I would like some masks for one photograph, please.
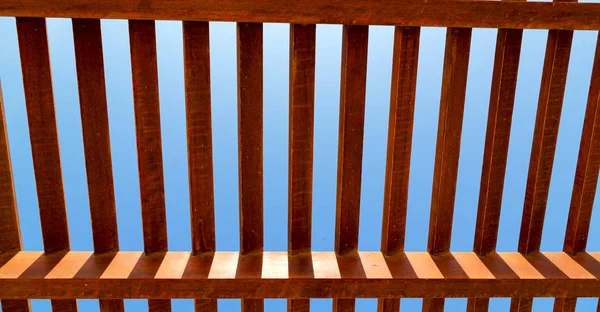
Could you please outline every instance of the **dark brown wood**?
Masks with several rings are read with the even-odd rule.
[[[119,251],[119,247],[112,167],[108,117],[100,20],[90,19],[73,19],[74,44],[82,125],[88,187],[94,246],[94,251],[99,254]],[[101,298],[100,307],[106,311],[118,311],[119,301],[113,301],[105,304]]]
[[[559,126],[565,87],[573,33],[572,31],[549,30],[548,39],[537,113],[525,199],[518,249],[522,254],[531,254],[539,251],[540,246],[547,200]]]
[[[487,312],[489,309],[489,298],[469,298],[467,305],[467,311],[470,312]]]
[[[483,160],[483,165],[476,226],[473,252],[483,255],[495,251],[497,240],[503,189],[505,176],[512,117],[523,30],[499,29],[497,37],[496,50],[491,90],[486,137]]]
[[[5,0],[0,3],[0,16],[9,16],[100,18],[168,20],[250,22],[267,22],[319,24],[323,23],[338,24],[469,27],[561,29],[580,29],[595,30],[600,29],[600,3],[562,3],[495,1],[478,0],[474,1],[398,1],[390,0],[370,1],[352,0],[348,1],[330,0],[324,1],[316,0],[292,2],[285,0],[268,0],[250,1],[228,0],[174,0],[166,2],[161,0],[145,0],[142,5],[136,0],[111,1],[77,0]]]
[[[418,62],[420,27],[396,27],[394,37],[394,51],[392,67],[392,77],[391,88],[386,170],[384,192],[383,217],[381,247],[382,252],[388,256],[404,250],[410,164],[414,111]],[[394,312],[399,311],[400,299],[378,299],[378,312]]]
[[[424,298],[423,301],[422,307],[422,311],[426,312],[427,311],[444,311],[445,298]]]
[[[386,255],[391,255],[404,250],[409,178],[414,111],[417,76],[420,28],[412,27],[396,27],[394,41],[394,51],[392,67],[392,73],[389,128],[388,134],[387,157],[384,194],[383,215],[381,250]]]
[[[216,248],[215,230],[214,203],[213,165],[212,154],[212,136],[210,66],[209,22],[189,22],[183,21],[184,62],[186,105],[186,118],[188,153],[188,168],[191,217],[192,253],[214,252]],[[195,311],[217,311],[217,300],[195,300]]]
[[[263,205],[263,25],[259,23],[237,23],[238,87],[238,140],[239,173],[240,237],[240,254],[245,255],[262,251],[264,242]],[[264,310],[264,304],[262,300],[242,300],[242,312],[259,312]]]
[[[17,18],[16,20],[24,88],[35,178],[44,247],[45,253],[55,253],[69,250],[70,246],[59,149],[50,64],[45,18]],[[75,300],[58,301],[52,300],[53,311],[76,311],[77,307]]]
[[[130,20],[129,27],[134,102],[140,187],[144,244],[144,252],[148,254],[166,252],[168,247],[164,187],[160,117],[155,28],[155,21],[144,21]],[[148,303],[150,312],[171,311],[170,300],[156,300],[150,299]]]
[[[288,254],[293,255],[310,252],[311,248],[312,218],[312,202],[314,115],[316,25],[312,24],[306,25],[290,24],[290,81],[289,150],[288,195]],[[310,308],[310,301],[306,299],[288,300],[288,312],[308,312]]]
[[[290,91],[289,173],[288,225],[289,229],[288,242],[288,252],[292,254],[310,251],[311,247],[312,201],[313,157],[314,117],[315,55],[316,25],[303,25],[291,24],[290,29]]]
[[[358,245],[362,160],[364,128],[366,82],[368,39],[369,26],[357,26],[343,25],[342,46],[341,90],[340,103],[337,186],[336,209],[335,251],[339,255],[356,252]]]
[[[262,121],[263,111],[263,31],[262,24],[244,23],[237,24],[238,78],[238,102],[239,160],[240,222],[240,253],[246,254],[263,250],[263,149],[263,125]]]
[[[123,300],[116,299],[108,299],[110,300],[105,299],[101,299],[100,301],[99,299],[99,304],[100,312],[124,312],[124,304]]]
[[[514,298],[511,300],[510,311],[513,312],[523,312],[532,311],[533,299],[531,298]]]
[[[64,299],[81,298],[101,298],[105,299],[136,298],[162,299],[175,298],[197,298],[204,299],[227,298],[257,299],[266,298],[341,298],[347,300],[372,297],[388,299],[403,297],[449,298],[458,297],[484,298],[489,297],[509,297],[518,294],[524,297],[597,297],[600,293],[600,253],[580,253],[575,260],[564,253],[540,253],[525,257],[518,252],[493,254],[479,257],[474,253],[449,253],[432,257],[428,253],[416,252],[399,253],[385,258],[381,252],[361,252],[338,257],[332,252],[313,252],[308,262],[298,262],[284,252],[256,253],[244,256],[234,252],[218,252],[213,255],[205,253],[196,257],[184,252],[157,253],[140,257],[141,252],[120,252],[116,255],[94,255],[90,252],[74,252],[43,255],[39,252],[20,252],[16,261],[8,262],[0,268],[0,276],[3,286],[0,290],[0,297],[7,299],[44,298]],[[298,274],[297,266],[287,266],[293,264],[305,263],[306,273]],[[263,266],[263,259],[270,259]]]
[[[155,27],[154,21],[133,21],[129,22],[129,28],[135,116],[140,184],[144,243],[144,250],[146,254],[166,251],[168,247],[166,221],[161,135],[160,126],[160,113],[158,87],[158,78],[156,48]]]
[[[15,300],[3,300],[1,301],[1,305],[2,311],[7,312],[30,312],[31,310],[29,300],[25,299],[19,299]]]
[[[598,173],[600,166],[600,70],[600,39],[596,47],[596,53],[593,67],[588,99],[584,121],[580,147],[570,208],[563,251],[572,255],[585,251],[587,243],[592,211],[598,179]]]
[[[192,236],[192,250],[193,254],[215,251],[214,191],[213,180],[211,102],[209,28],[208,22],[183,22],[184,61],[186,105],[186,117],[188,153],[188,170],[189,174]]]
[[[16,18],[17,28],[28,120],[31,145],[42,231],[45,252],[50,253],[68,250],[70,248],[60,159],[50,65],[45,18]]]
[[[472,29],[467,28],[447,28],[446,45],[443,75],[437,140],[429,230],[428,252],[435,255],[449,251],[451,238],[456,185],[463,115]]]
[[[575,311],[577,299],[575,298],[555,298],[554,307],[553,311],[556,312],[573,312]]]
[[[4,111],[4,106],[1,82],[0,85],[0,220],[3,220],[0,223],[0,254],[11,253],[22,250],[22,244],[21,239],[17,206],[14,187],[10,152],[6,122],[6,117]]]
[[[2,86],[0,81],[0,220],[3,220],[0,224],[0,254],[8,254],[20,251],[22,247],[17,206],[14,189],[12,170],[8,140],[8,135],[6,125],[6,117],[4,111],[4,105],[2,91]],[[7,312],[30,312],[29,300],[1,300],[2,311]]]

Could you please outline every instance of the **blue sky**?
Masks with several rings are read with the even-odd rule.
[[[115,189],[121,250],[143,250],[135,139],[127,20],[104,20],[102,24]],[[237,117],[235,23],[211,23],[211,68],[217,250],[238,250]],[[265,250],[287,249],[287,189],[289,26],[285,24],[264,24],[264,174]],[[162,133],[169,244],[171,250],[189,250],[191,245],[189,221],[181,22],[157,22],[157,34]],[[71,24],[68,19],[48,19],[48,28],[59,137],[72,250],[92,250],[92,243]],[[313,196],[313,249],[333,251],[341,47],[341,25],[318,25],[317,30],[314,187]],[[406,250],[417,251],[426,250],[445,34],[445,28],[423,28],[421,38],[406,238]],[[475,29],[473,33],[451,248],[455,251],[468,251],[472,249],[496,36],[496,29]],[[393,27],[371,27],[370,31],[359,250],[378,250],[380,245],[382,206],[390,91]],[[576,30],[574,40],[542,243],[543,251],[560,251],[562,247],[589,84],[597,32]],[[524,34],[503,200],[498,247],[502,251],[516,251],[547,32],[527,29]],[[21,75],[14,18],[0,18],[0,76],[2,80],[11,152],[24,247],[28,250],[43,250]],[[600,251],[600,215],[595,206],[588,250]],[[357,300],[357,311],[376,311],[376,299]],[[447,311],[465,311],[466,299],[446,300]],[[285,310],[286,300],[266,300],[266,312]],[[578,311],[595,311],[597,299],[579,299]],[[490,311],[508,311],[509,299],[493,299]],[[331,311],[331,300],[312,300],[313,311]],[[193,311],[192,300],[174,300],[174,311]],[[549,311],[553,299],[535,299],[534,311]],[[97,300],[79,300],[80,311],[98,311]],[[239,311],[239,300],[220,300],[222,311]],[[419,310],[421,299],[402,300],[403,311]],[[127,307],[139,311],[147,308],[144,300],[127,300]],[[34,311],[49,311],[49,300],[34,300]]]

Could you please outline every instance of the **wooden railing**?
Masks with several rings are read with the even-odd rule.
[[[468,311],[487,311],[490,297],[512,297],[511,311],[530,311],[533,297],[555,297],[555,311],[574,311],[577,297],[600,297],[600,252],[585,252],[600,164],[600,47],[596,51],[563,252],[543,254],[539,251],[574,29],[600,30],[600,3],[496,1],[292,0],[131,0],[109,1],[81,0],[1,0],[0,16],[16,16],[21,62],[43,238],[44,252],[22,252],[4,114],[0,115],[0,293],[3,311],[29,311],[29,298],[51,298],[54,311],[76,311],[76,298],[99,298],[101,311],[124,311],[122,298],[148,298],[150,311],[170,311],[170,298],[196,298],[196,311],[217,311],[217,298],[241,298],[243,312],[263,311],[263,298],[289,298],[288,311],[309,311],[308,298],[334,298],[334,311],[354,311],[354,298],[379,298],[379,312],[398,311],[401,296],[424,298],[423,311],[443,311],[444,298],[468,296]],[[104,18],[129,19],[129,30],[144,242],[144,252],[119,252],[100,21]],[[237,22],[240,216],[240,252],[216,252],[214,211],[210,85],[209,20]],[[168,252],[161,141],[155,25],[157,19],[183,20],[186,115],[192,239],[191,252]],[[263,252],[263,22],[290,22],[289,244],[287,252]],[[72,17],[94,248],[93,252],[70,252],[45,17]],[[343,24],[341,91],[335,244],[333,252],[311,252],[311,241],[316,23]],[[448,26],[447,33],[427,252],[404,252],[404,243],[419,44],[420,26]],[[357,252],[358,240],[368,38],[368,25],[395,25],[395,31],[381,252]],[[473,253],[450,253],[450,244],[472,27],[498,28],[478,212]],[[523,28],[549,29],[527,184],[518,252],[495,253]]]

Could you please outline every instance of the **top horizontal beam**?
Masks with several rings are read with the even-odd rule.
[[[426,26],[493,28],[600,30],[600,3],[546,2],[517,2],[490,0],[462,1],[458,0],[429,2],[424,0],[412,1],[384,0],[373,1],[353,0],[312,0],[300,1],[276,0],[144,0],[97,1],[93,0],[1,0],[0,5],[0,16],[11,16],[120,19],[142,19],[165,20],[261,22],[274,22],[287,23],[369,25]]]

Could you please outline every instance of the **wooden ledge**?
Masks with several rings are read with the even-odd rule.
[[[193,256],[186,252],[169,252],[143,256],[141,252],[122,252],[97,256],[89,252],[75,251],[45,255],[40,252],[19,252],[13,255],[0,257],[0,298],[7,299],[42,298],[64,299],[81,298],[157,298],[330,298],[457,297],[600,297],[600,252],[582,253],[573,258],[562,252],[541,253],[526,257],[516,252],[496,253],[481,257],[469,252],[450,253],[433,257],[424,252],[408,252],[385,258],[380,252],[366,252],[340,257],[331,252],[313,252],[289,257],[286,252],[266,252],[243,257],[236,252],[218,252]]]
[[[563,29],[600,30],[600,7],[599,3],[495,1],[486,0],[464,1],[408,1],[386,0],[371,1],[355,0],[314,0],[300,1],[278,0],[146,0],[141,2],[137,0],[105,1],[89,0],[1,0],[0,5],[0,16],[36,17],[91,18],[174,20],[199,21],[262,22],[313,24],[325,23],[330,24],[421,26],[514,28]]]

